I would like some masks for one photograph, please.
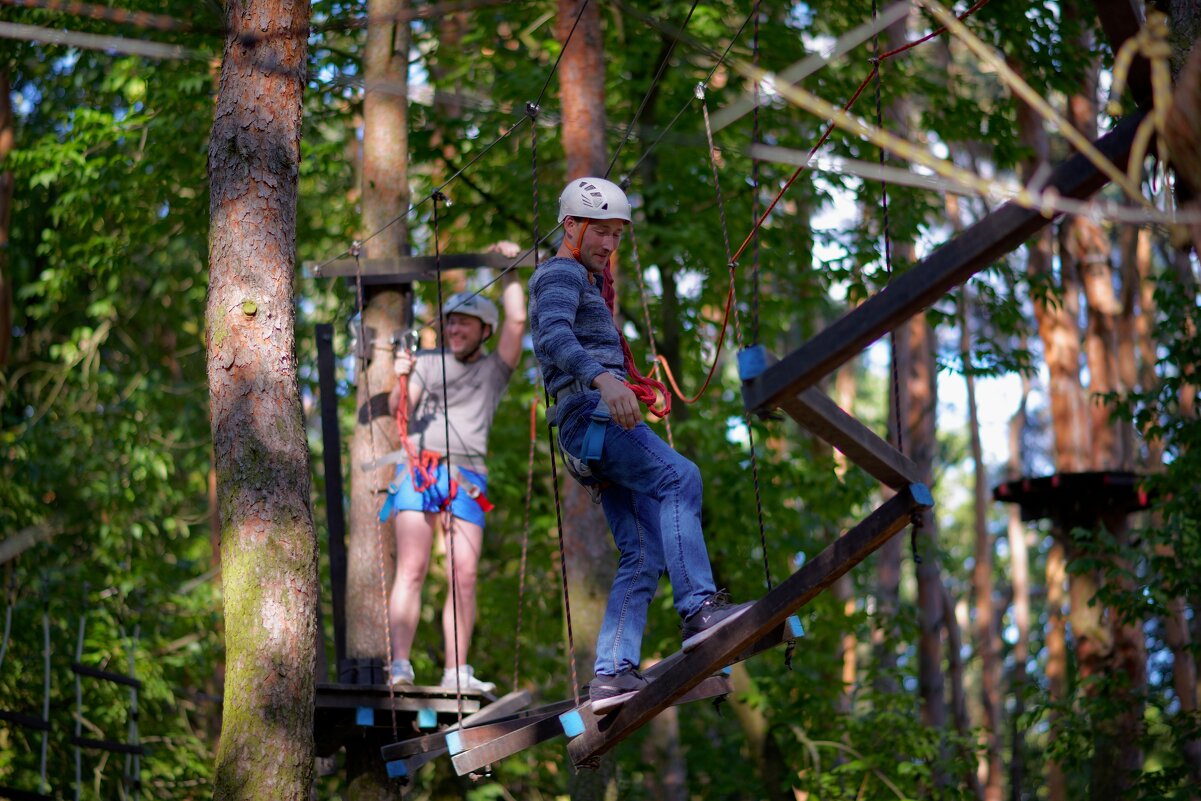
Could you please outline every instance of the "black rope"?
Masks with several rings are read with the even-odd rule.
[[[432,220],[434,248],[435,270],[439,277],[437,283],[437,294],[440,359],[443,389],[443,412],[446,444],[445,461],[447,492],[442,517],[443,536],[446,540],[451,604],[454,666],[457,713],[457,722],[461,727],[463,715],[463,703],[460,667],[461,657],[458,638],[458,609],[457,574],[455,555],[456,528],[453,522],[451,483],[452,479],[452,469],[450,448],[449,397],[448,379],[446,367],[448,343],[445,331],[446,314],[444,310],[440,263],[440,233],[439,202],[447,202],[447,198],[439,191],[434,196]]]
[[[895,411],[895,431],[898,451],[904,455],[904,424],[901,407],[898,339],[895,328],[890,334],[890,345],[893,353],[891,369],[893,404]],[[888,185],[881,171],[881,194],[883,253],[887,282],[891,282],[893,272],[890,221],[888,197]],[[876,121],[877,128],[883,131],[882,94],[882,64],[878,29],[873,35],[874,88]],[[911,553],[915,564],[921,563],[917,542],[917,530],[921,525],[920,518],[915,517],[910,534]],[[879,164],[882,168],[886,165],[887,155],[883,148],[877,148]],[[872,19],[876,20],[878,13],[877,0],[872,0]]]
[[[629,174],[635,174],[638,168],[649,155],[661,142],[691,105],[696,96],[690,94],[686,101],[677,112],[667,126],[661,130],[658,136],[646,149],[630,170]],[[703,82],[706,87],[722,65],[748,23],[752,20],[753,11],[744,20],[710,70]]]
[[[708,108],[703,84],[697,84],[696,89],[696,96],[701,100],[703,116],[709,152],[709,157],[721,227],[723,244],[727,258],[730,286],[730,290],[735,296],[730,300],[734,320],[735,335],[740,349],[744,343],[735,288],[735,266],[733,260],[723,197],[720,185],[716,154]],[[757,454],[754,440],[752,416],[749,410],[744,410],[744,421],[747,428],[757,515],[766,585],[768,590],[772,590],[773,584],[769,563]]]
[[[678,41],[678,37],[673,37],[652,81],[638,108],[626,129],[622,139],[616,149],[607,169],[602,177],[608,178],[620,155],[621,151],[628,140],[634,127],[640,118],[666,68],[670,61],[671,56]],[[694,0],[681,28],[686,28],[700,0]]]

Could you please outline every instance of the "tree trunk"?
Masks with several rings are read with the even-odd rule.
[[[395,547],[391,521],[382,524],[377,520],[383,494],[396,469],[391,463],[369,471],[361,467],[400,447],[398,431],[385,403],[394,381],[390,341],[413,324],[410,285],[363,286],[356,370],[356,422],[349,449],[350,502],[345,609],[348,659],[383,663],[390,653],[386,596],[395,570]],[[399,219],[409,205],[407,174],[407,86],[410,22],[402,18],[409,7],[409,0],[369,0],[367,7],[369,19],[363,61],[365,83],[361,180],[362,228],[365,239],[363,258],[397,258],[407,253],[407,219]],[[368,740],[346,745],[347,798],[353,801],[379,801],[395,797],[374,741]],[[377,681],[370,671],[356,674],[358,683]]]
[[[604,613],[606,600],[617,567],[611,535],[601,508],[578,483],[568,478],[563,483],[564,554],[571,605],[571,624],[575,637],[576,668],[581,684],[593,676],[596,643]],[[599,4],[590,2],[584,9],[574,34],[562,55],[559,74],[562,115],[562,138],[569,178],[605,174],[605,129],[603,32],[600,25]],[[575,772],[569,785],[573,800],[600,799],[616,790],[613,757],[605,756],[598,771]],[[555,32],[560,45],[565,42],[584,0],[558,0]]]
[[[856,603],[854,582],[849,572],[837,578],[831,590],[836,599],[842,603],[844,612],[843,633],[839,640],[838,657],[840,665],[840,692],[836,708],[838,714],[851,714],[857,675],[858,640],[850,622],[856,610]],[[835,376],[835,392],[838,405],[849,413],[854,414],[857,387],[856,364],[852,362],[839,368]],[[840,451],[834,451],[834,457],[839,475],[843,477],[850,463]]]
[[[960,295],[961,354],[965,368],[966,400],[969,418],[969,433],[974,475],[974,515],[975,537],[974,562],[972,581],[976,608],[975,631],[975,647],[981,661],[981,706],[984,718],[983,730],[987,771],[982,797],[987,801],[1001,801],[1003,768],[1001,756],[1002,720],[1000,647],[993,603],[993,540],[987,526],[987,509],[990,499],[982,448],[974,378],[971,372],[971,324],[968,300],[968,288],[965,284]]]
[[[293,292],[299,147],[310,7],[304,0],[232,0],[227,6],[224,58],[209,151],[210,200],[210,284],[206,315],[206,340],[213,443],[221,514],[226,653],[224,728],[217,753],[215,799],[308,800],[313,779],[314,741],[312,724],[316,643],[317,549],[310,507],[309,461],[296,374]]]
[[[1020,727],[1023,714],[1027,676],[1026,664],[1029,657],[1030,611],[1029,562],[1026,528],[1021,518],[1020,507],[1016,504],[1008,504],[1007,537],[1010,550],[1010,572],[1013,601],[1013,620],[1018,633],[1013,649],[1013,671],[1010,681],[1010,688],[1013,699],[1011,726],[1010,801],[1021,801],[1025,772],[1025,733]],[[1007,480],[1015,480],[1021,477],[1021,449],[1022,434],[1026,424],[1026,409],[1030,386],[1029,378],[1023,375],[1021,401],[1009,424],[1009,458],[1007,470]],[[1024,336],[1019,346],[1025,348]]]
[[[1066,621],[1064,613],[1066,570],[1065,546],[1056,539],[1048,551],[1046,561],[1046,606],[1048,618],[1046,641],[1047,654],[1045,670],[1049,695],[1052,702],[1060,702],[1065,699],[1067,688],[1068,655],[1066,637]],[[1048,760],[1047,775],[1048,801],[1067,801],[1066,777],[1061,766],[1056,762]],[[1057,736],[1059,732],[1059,713],[1051,713],[1049,736]]]
[[[363,289],[365,307],[360,316],[359,352],[356,361],[356,423],[349,448],[350,502],[345,609],[348,659],[382,661],[389,651],[386,594],[394,565],[392,525],[377,522],[382,496],[396,469],[389,464],[367,472],[362,466],[399,447],[397,430],[385,402],[395,380],[392,369],[390,338],[411,325],[411,302],[407,287],[388,285]],[[404,219],[387,225],[407,210],[407,86],[409,22],[396,20],[408,9],[408,0],[370,0],[364,63],[367,91],[364,98],[362,188],[362,225],[365,236],[375,235],[364,244],[364,258],[396,258],[406,253],[407,229]],[[374,797],[367,786],[377,783],[382,789],[385,779],[376,754],[364,763],[373,766],[376,780],[358,779],[350,765],[350,779],[361,799]]]
[[[8,269],[8,257],[9,235],[14,187],[14,177],[11,171],[3,168],[9,154],[15,146],[14,117],[11,102],[11,88],[7,69],[0,68],[0,372],[8,365],[13,322],[12,311],[12,287]]]

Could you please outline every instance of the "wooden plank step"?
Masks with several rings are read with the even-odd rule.
[[[4,786],[0,786],[0,799],[10,799],[10,801],[54,801],[54,797],[50,795],[44,795],[38,792],[23,790]]]
[[[756,414],[766,413],[812,386],[880,338],[932,304],[949,291],[1026,242],[1034,234],[1051,223],[1052,218],[1009,202],[981,219],[906,272],[895,277],[885,288],[821,331],[802,346],[743,385],[746,408]],[[1077,154],[1056,167],[1045,186],[1070,199],[1086,199],[1109,181],[1084,155]],[[1095,146],[1121,170],[1125,170],[1135,134],[1146,113],[1141,110],[1120,121],[1114,129],[1094,142]]]
[[[905,527],[914,512],[932,507],[933,500],[925,486],[918,484],[906,488],[884,503],[870,515],[769,592],[745,613],[721,629],[691,652],[674,659],[651,683],[620,708],[602,719],[586,721],[585,731],[570,742],[568,748],[573,764],[579,767],[591,767],[599,757],[646,723],[663,709],[704,679],[787,622],[788,616],[807,603]]]
[[[43,731],[48,731],[52,728],[49,722],[39,717],[22,713],[5,710],[0,710],[0,720],[9,722],[30,730]]]
[[[484,718],[465,719],[462,730],[457,726],[452,726],[443,731],[390,744],[381,748],[381,755],[387,761],[402,759],[435,749],[446,748],[448,736],[455,732],[470,729],[482,729],[504,733],[509,730],[504,725],[515,723],[519,726],[532,722],[534,718],[546,715],[557,715],[567,711],[574,706],[573,701],[568,700],[510,714]]]
[[[92,750],[101,750],[113,753],[141,756],[146,753],[142,745],[111,741],[72,736],[69,741],[71,745]]]
[[[142,687],[142,682],[134,677],[103,670],[76,662],[72,662],[71,667],[72,671],[78,675],[85,676],[139,689]]]
[[[457,775],[467,774],[557,736],[563,733],[562,714],[553,714],[535,719],[520,727],[504,733],[492,740],[462,751],[451,758]],[[723,676],[711,676],[696,684],[692,692],[678,698],[676,703],[684,703],[727,694],[731,689],[728,680]],[[582,717],[591,719],[590,704],[586,702],[577,707]],[[465,729],[461,734],[465,736],[469,733]]]

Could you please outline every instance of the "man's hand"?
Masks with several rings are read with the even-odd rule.
[[[606,404],[614,421],[624,429],[633,429],[641,420],[640,405],[635,395],[624,383],[608,372],[603,372],[593,380],[592,385],[600,391],[601,398]]]
[[[398,376],[408,376],[412,371],[415,364],[415,358],[413,354],[405,348],[396,353],[393,366],[394,374]]]

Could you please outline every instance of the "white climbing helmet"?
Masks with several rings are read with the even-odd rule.
[[[443,307],[444,315],[461,314],[478,318],[485,324],[491,326],[493,333],[498,327],[499,316],[497,308],[491,301],[481,295],[464,291],[451,296],[445,303]]]
[[[625,194],[619,186],[608,180],[596,177],[583,177],[571,181],[560,195],[558,219],[559,224],[568,216],[597,220],[621,220],[627,223],[631,221],[631,206]]]

